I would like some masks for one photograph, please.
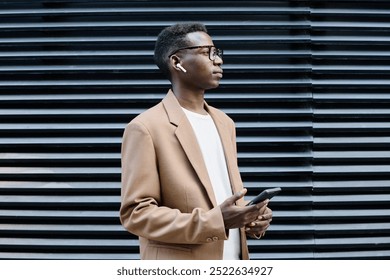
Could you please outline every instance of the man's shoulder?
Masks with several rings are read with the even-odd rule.
[[[141,113],[131,120],[129,124],[141,123],[145,125],[149,125],[154,124],[161,122],[164,118],[164,115],[166,115],[165,111],[162,105],[162,104],[161,100],[159,103],[148,109],[147,109]]]
[[[147,109],[132,119],[126,126],[127,128],[132,130],[135,129],[140,129],[150,131],[162,126],[163,122],[167,119],[165,111],[162,105],[162,104],[161,100],[159,103],[148,109]]]

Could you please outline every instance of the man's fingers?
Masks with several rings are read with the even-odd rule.
[[[241,191],[237,192],[233,195],[226,199],[221,205],[222,207],[226,207],[230,206],[235,205],[235,202],[243,197],[247,193],[247,189],[242,189]]]
[[[245,188],[241,190],[242,191],[237,192],[232,196],[230,198],[232,203],[230,204],[233,204],[238,200],[244,197],[247,192],[247,189]]]
[[[258,220],[272,220],[273,214],[272,216],[272,212],[271,214],[265,214],[258,216]]]
[[[265,212],[267,205],[268,207],[269,199],[267,199],[265,200],[260,202],[256,204],[255,205],[258,210],[259,208],[259,210],[263,208],[263,209]]]
[[[243,197],[245,197],[243,196],[247,193],[247,189],[245,188],[242,189],[242,190],[236,193],[238,195],[238,199],[237,200]]]

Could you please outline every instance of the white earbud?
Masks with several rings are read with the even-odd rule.
[[[183,71],[185,73],[188,71],[179,63],[175,65],[177,66],[176,67]]]

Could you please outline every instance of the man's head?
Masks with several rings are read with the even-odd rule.
[[[199,23],[179,23],[172,26],[170,26],[162,30],[158,36],[155,46],[154,55],[154,59],[156,64],[165,75],[170,79],[171,77],[169,66],[169,55],[174,51],[181,48],[188,47],[191,42],[188,42],[187,34],[195,32],[202,32],[207,33],[207,29],[203,24]]]
[[[181,23],[165,28],[158,37],[155,47],[155,62],[161,70],[173,84],[180,84],[188,88],[205,90],[217,87],[222,76],[222,50],[216,48],[204,25],[199,23]]]

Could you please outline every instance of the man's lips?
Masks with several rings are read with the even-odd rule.
[[[223,71],[215,71],[212,73],[221,77],[223,76]]]

